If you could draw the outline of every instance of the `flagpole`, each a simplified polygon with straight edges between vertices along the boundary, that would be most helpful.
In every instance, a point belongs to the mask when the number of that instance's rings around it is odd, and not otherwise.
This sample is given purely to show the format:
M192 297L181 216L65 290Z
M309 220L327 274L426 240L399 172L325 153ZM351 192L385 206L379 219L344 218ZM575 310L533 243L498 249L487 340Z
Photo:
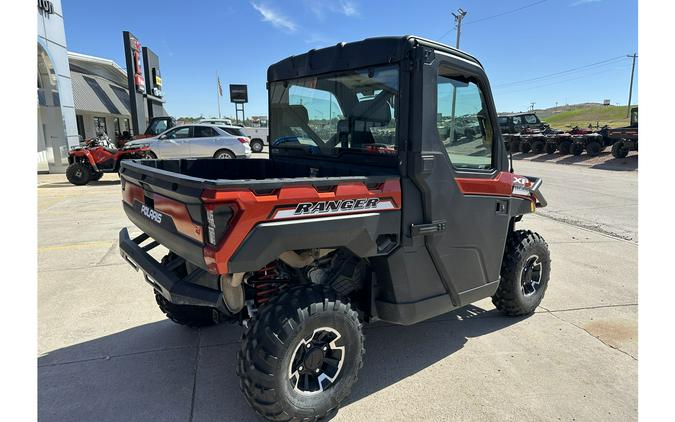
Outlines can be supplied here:
M220 82L218 72L217 75L217 87L216 94L217 92L218 110L218 116L219 120L221 118L220 99Z

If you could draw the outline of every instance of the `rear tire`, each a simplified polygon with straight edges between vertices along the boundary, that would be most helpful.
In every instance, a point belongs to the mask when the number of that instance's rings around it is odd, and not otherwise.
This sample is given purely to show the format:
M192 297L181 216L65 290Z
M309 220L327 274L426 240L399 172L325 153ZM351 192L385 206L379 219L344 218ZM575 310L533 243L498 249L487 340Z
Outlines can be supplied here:
M619 140L614 143L611 150L612 154L615 158L620 158L618 159L625 158L628 154L629 150L628 148L623 141Z
M544 297L550 276L550 265L551 261L548 246L542 237L538 234L528 230L518 230L508 235L501 271L501 277L498 289L492 297L492 301L496 308L505 314L511 316L527 315L533 313Z
M79 186L86 185L91 179L93 171L90 166L84 164L79 162L75 162L68 167L66 171L66 176L69 182L75 185Z
M155 291L155 299L160 309L169 319L178 324L188 326L193 328L204 327L214 325L220 322L218 311L212 308L206 307L187 305L180 305L174 304L168 301L162 296Z
M536 154L539 154L543 153L546 146L545 142L541 140L536 140L532 145L532 152Z
M545 151L547 154L551 154L555 153L557 149L557 145L554 143L548 142L545 147Z
M530 152L531 148L531 144L527 141L521 141L520 146L520 152L525 154L526 153Z
M259 139L252 139L250 143L251 148L252 152L257 153L259 153L263 151L263 141Z
M92 181L97 181L101 179L103 177L104 173L102 172L96 172L98 173L94 173L91 178Z
M601 152L602 148L601 144L597 142L593 141L587 144L586 149L587 154L591 156L597 156Z
M558 149L559 151L562 155L566 155L570 154L572 144L571 141L565 140L560 142Z
M237 157L232 152L226 149L220 149L222 150L218 150L214 155L214 158L219 159L234 159Z
M581 143L573 142L570 148L570 153L574 155L575 156L579 156L583 153L584 147Z
M241 349L238 355L237 373L240 378L240 387L251 407L265 419L277 421L315 421L324 417L338 408L341 402L348 396L362 366L364 350L364 340L357 312L333 290L317 285L301 285L288 288L264 307L250 322L242 337Z

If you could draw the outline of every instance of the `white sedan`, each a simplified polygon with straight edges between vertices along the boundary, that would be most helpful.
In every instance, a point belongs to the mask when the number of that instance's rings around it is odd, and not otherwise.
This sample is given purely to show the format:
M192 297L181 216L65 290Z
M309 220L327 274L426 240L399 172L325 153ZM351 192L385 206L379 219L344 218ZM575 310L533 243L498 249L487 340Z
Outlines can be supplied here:
M247 137L232 135L219 126L207 124L178 125L166 131L155 137L140 139L126 143L125 148L136 148L140 146L150 146L149 155L162 159L197 158L208 157L224 159L247 158L251 156L251 148Z

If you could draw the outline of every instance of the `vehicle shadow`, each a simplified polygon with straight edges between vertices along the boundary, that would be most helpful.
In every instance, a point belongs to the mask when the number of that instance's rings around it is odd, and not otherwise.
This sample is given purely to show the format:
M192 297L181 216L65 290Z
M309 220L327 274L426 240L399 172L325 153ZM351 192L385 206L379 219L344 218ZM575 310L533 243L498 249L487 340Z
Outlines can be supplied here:
M74 188L79 186L74 185L67 181L62 182L56 182L46 183L38 185L38 189L47 188L57 188L72 187ZM120 180L118 179L116 180L106 180L92 181L85 185L87 187L97 186L118 185L120 184Z
M239 389L235 368L241 328L235 325L222 325L197 331L176 325L168 321L159 321L53 351L38 358L38 420L49 421L93 420L101 421L138 420L186 421L194 420L260 421L259 417L250 409ZM477 306L470 306L406 328L377 322L365 328L367 354L358 380L345 404L353 403L424 369L460 350L469 339L502 329L523 319L502 317L496 310L487 311Z

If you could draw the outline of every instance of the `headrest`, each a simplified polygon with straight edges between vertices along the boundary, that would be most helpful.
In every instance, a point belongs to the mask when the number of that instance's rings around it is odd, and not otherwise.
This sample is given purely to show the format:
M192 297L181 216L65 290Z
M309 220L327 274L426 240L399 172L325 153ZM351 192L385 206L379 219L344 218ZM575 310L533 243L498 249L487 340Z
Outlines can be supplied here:
M375 99L358 102L353 108L350 117L354 120L360 120L378 123L383 126L388 124L391 119L391 111L389 105L386 101Z
M277 119L278 125L290 127L299 127L306 126L309 121L307 109L302 105L275 104L271 106L272 111Z

